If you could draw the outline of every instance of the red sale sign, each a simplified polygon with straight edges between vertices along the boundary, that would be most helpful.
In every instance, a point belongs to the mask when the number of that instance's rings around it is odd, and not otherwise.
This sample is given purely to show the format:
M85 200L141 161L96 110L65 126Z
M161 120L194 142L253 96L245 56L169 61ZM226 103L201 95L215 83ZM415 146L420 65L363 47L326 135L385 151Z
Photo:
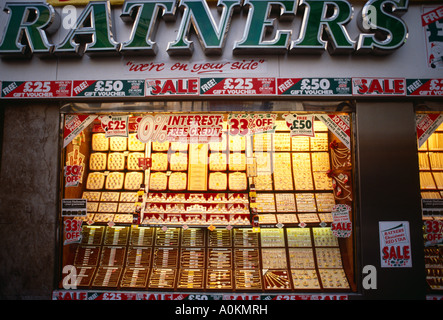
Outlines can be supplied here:
M81 179L83 170L83 166L79 165L66 165L64 169L65 183L65 187L73 187L78 186Z
M443 221L439 220L426 220L428 221L424 221L424 228L425 246L430 246L443 243Z
M146 79L146 96L177 95L199 95L199 78L190 78L188 79Z
M406 86L405 79L401 78L352 78L353 95L383 95L398 96L402 96L406 94Z
M409 223L406 221L395 222L394 220L389 222L379 222L380 241L381 261L381 267L412 267L412 259L410 238L409 231Z
M64 244L78 243L81 239L82 229L82 221L80 220L72 219L68 219L64 221Z

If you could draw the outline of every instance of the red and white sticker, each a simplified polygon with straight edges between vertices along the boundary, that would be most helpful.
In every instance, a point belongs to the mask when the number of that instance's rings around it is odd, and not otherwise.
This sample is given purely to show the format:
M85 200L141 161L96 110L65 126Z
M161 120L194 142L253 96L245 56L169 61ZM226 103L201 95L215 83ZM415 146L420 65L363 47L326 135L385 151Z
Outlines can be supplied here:
M402 96L406 94L406 84L404 78L352 78L352 85L353 95L362 95L377 96L381 95L383 96L387 95L392 96Z
M70 97L71 95L72 81L3 81L2 86L2 91L1 96L5 98L49 98Z

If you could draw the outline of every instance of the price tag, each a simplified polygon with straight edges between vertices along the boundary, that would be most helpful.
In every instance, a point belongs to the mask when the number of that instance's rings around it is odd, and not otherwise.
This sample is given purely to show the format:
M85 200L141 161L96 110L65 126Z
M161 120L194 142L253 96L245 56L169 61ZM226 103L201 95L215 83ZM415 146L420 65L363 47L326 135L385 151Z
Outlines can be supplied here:
M351 95L352 93L351 78L279 78L277 81L277 91L279 95L306 96L322 96L345 95Z
M5 81L2 84L2 89L1 96L11 98L44 98L67 97L71 97L71 89L72 81Z
M99 118L101 121L101 125L103 129L105 132L105 136L108 137L128 137L128 130L129 132L128 126L129 116L100 116Z
M64 221L64 238L65 236L64 244L79 243L81 239L82 229L82 220L68 219Z
M82 175L83 170L83 166L79 165L66 165L64 169L65 183L65 187L75 187L79 185Z
M85 80L81 81L73 81L73 96L78 97L118 97L135 96L139 97L144 96L144 92L145 80Z
M209 78L200 80L200 94L209 95L237 95L241 96L258 95L273 95L276 93L275 82L275 78Z
M284 114L283 117L285 120L287 125L290 130L291 136L306 136L313 137L315 136L314 127L314 116L312 115L285 114Z

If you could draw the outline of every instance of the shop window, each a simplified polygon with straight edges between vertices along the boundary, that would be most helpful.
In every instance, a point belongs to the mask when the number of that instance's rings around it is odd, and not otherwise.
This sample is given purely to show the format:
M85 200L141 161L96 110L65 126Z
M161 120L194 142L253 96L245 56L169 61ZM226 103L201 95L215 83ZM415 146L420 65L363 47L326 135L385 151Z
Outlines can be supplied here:
M443 125L440 124L434 131L421 134L422 130L418 130L419 135L418 158L420 173L420 185L422 201L423 215L423 233L425 256L426 279L429 292L441 292L443 289L443 252L442 248L443 238ZM419 114L423 117L429 116L428 124L434 123L434 125L440 121L441 114Z
M62 156L64 169L62 195L61 265L76 267L76 288L116 290L130 290L264 292L292 292L355 291L352 167L351 134L343 126L350 128L350 115L344 113L318 114L300 113L303 124L298 128L286 118L286 113L202 113L63 114L65 144ZM64 281L60 273L60 289Z

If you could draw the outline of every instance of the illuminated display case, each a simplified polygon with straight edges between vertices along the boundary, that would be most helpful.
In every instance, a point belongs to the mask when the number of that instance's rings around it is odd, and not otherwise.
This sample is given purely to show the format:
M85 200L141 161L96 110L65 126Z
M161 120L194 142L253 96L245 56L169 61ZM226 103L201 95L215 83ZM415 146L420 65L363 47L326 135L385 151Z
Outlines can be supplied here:
M435 292L442 292L443 288L443 252L442 247L443 241L442 237L443 223L443 207L441 203L443 195L443 126L440 124L436 130L425 139L418 149L418 156L420 172L420 185L422 201L423 227L423 233L426 276L426 280L430 291Z
M355 291L353 231L333 219L338 204L346 207L350 226L353 220L352 155L350 147L334 134L334 122L315 114L297 114L296 121L309 121L305 133L296 132L295 121L289 122L287 113L243 114L228 113L210 114L152 113L100 115L67 114L64 118L66 133L63 154L62 200L72 205L73 200L81 200L81 214L62 209L62 266L74 266L77 271L77 288L114 290L209 291L256 292ZM114 136L116 121L126 121L122 136ZM348 113L326 114L327 119L349 119ZM220 117L211 130L205 121L217 121L209 117ZM199 126L191 121L199 121Z

